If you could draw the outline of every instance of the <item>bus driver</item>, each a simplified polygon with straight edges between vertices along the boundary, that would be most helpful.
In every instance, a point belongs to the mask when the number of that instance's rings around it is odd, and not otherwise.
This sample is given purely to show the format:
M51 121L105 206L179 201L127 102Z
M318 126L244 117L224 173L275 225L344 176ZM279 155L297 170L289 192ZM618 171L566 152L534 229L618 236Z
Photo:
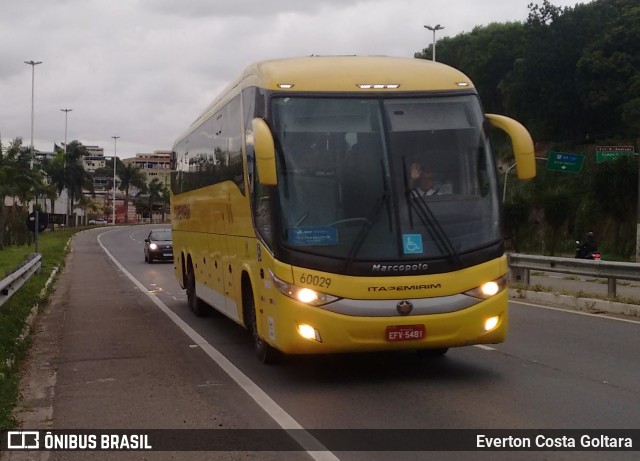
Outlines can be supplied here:
M429 169L423 169L419 163L415 162L410 166L410 188L415 191L420 196L425 196L445 194L452 194L452 186L450 182L441 182L434 180L434 172Z

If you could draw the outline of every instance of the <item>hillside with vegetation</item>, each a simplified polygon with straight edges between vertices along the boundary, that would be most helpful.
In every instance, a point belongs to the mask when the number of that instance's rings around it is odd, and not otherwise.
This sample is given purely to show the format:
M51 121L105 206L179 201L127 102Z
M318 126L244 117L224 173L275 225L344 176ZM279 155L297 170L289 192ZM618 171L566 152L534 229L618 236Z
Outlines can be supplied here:
M453 37L446 37L436 42L438 60L462 70L475 82L486 112L504 114L519 120L529 129L536 144L536 156L543 159L550 151L585 154L584 164L579 174L546 170L544 160L537 161L538 175L532 182L520 183L512 175L508 179L505 207L505 232L512 250L545 254L566 254L572 251L575 240L580 239L589 231L594 231L606 258L628 260L635 254L638 189L638 156L622 157L616 160L596 163L597 146L632 146L639 152L640 134L640 3L636 0L602 0L561 8L546 0L541 4L530 4L528 17L522 22L490 24ZM497 138L494 144L504 173L513 161L503 139ZM415 54L417 58L431 59L433 49L429 47Z

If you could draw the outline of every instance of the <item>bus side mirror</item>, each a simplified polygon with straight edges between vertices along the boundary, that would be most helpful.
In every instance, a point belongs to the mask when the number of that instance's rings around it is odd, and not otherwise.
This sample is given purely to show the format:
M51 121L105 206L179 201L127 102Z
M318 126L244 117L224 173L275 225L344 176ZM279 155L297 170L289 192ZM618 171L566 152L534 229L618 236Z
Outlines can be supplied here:
M533 142L531 136L525 127L517 121L505 116L494 114L485 114L485 116L492 126L500 129L508 134L512 142L512 146L516 163L516 168L518 179L523 180L534 178L536 174L535 155Z
M275 146L272 134L266 122L260 118L253 118L252 124L254 147L258 177L259 182L263 185L272 186L277 185L277 181L275 157Z

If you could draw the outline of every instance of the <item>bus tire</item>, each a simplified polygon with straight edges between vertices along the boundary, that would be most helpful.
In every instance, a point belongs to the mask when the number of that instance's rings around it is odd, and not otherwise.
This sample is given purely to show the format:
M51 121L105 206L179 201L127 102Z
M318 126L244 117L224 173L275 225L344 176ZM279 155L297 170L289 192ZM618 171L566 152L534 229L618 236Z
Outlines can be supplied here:
M187 289L186 287L188 304L191 311L198 317L202 317L207 315L208 311L206 304L197 297L196 290L196 283L195 276L192 265L189 263L187 271Z
M253 341L254 351L261 362L265 364L273 364L278 362L280 358L280 354L278 350L269 345L265 340L260 337L257 326L257 319L256 308L253 293L250 287L242 291L244 291L243 301L245 314L249 320L248 325Z

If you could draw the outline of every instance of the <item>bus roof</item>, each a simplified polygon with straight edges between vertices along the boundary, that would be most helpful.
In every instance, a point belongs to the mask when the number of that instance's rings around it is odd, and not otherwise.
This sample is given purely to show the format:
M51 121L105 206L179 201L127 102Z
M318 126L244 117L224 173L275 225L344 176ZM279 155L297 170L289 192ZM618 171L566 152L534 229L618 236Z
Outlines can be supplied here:
M342 92L370 94L376 92L452 91L468 90L474 87L470 79L460 71L445 64L423 59L380 56L308 56L268 60L255 63L248 66L239 78L222 91L176 142L198 126L243 89L253 86L276 91L299 92ZM372 85L383 85L383 88L376 88ZM280 85L292 85L286 88ZM371 84L370 88L362 87Z
M442 91L468 89L473 87L471 80L461 72L449 66L437 62L421 59L378 56L312 56L263 61L247 67L242 77L242 87L256 86L272 90L283 90L279 85L294 85L286 91L343 91L347 92L373 90L372 88L362 88L358 85L400 85L396 88L382 88L377 91Z

